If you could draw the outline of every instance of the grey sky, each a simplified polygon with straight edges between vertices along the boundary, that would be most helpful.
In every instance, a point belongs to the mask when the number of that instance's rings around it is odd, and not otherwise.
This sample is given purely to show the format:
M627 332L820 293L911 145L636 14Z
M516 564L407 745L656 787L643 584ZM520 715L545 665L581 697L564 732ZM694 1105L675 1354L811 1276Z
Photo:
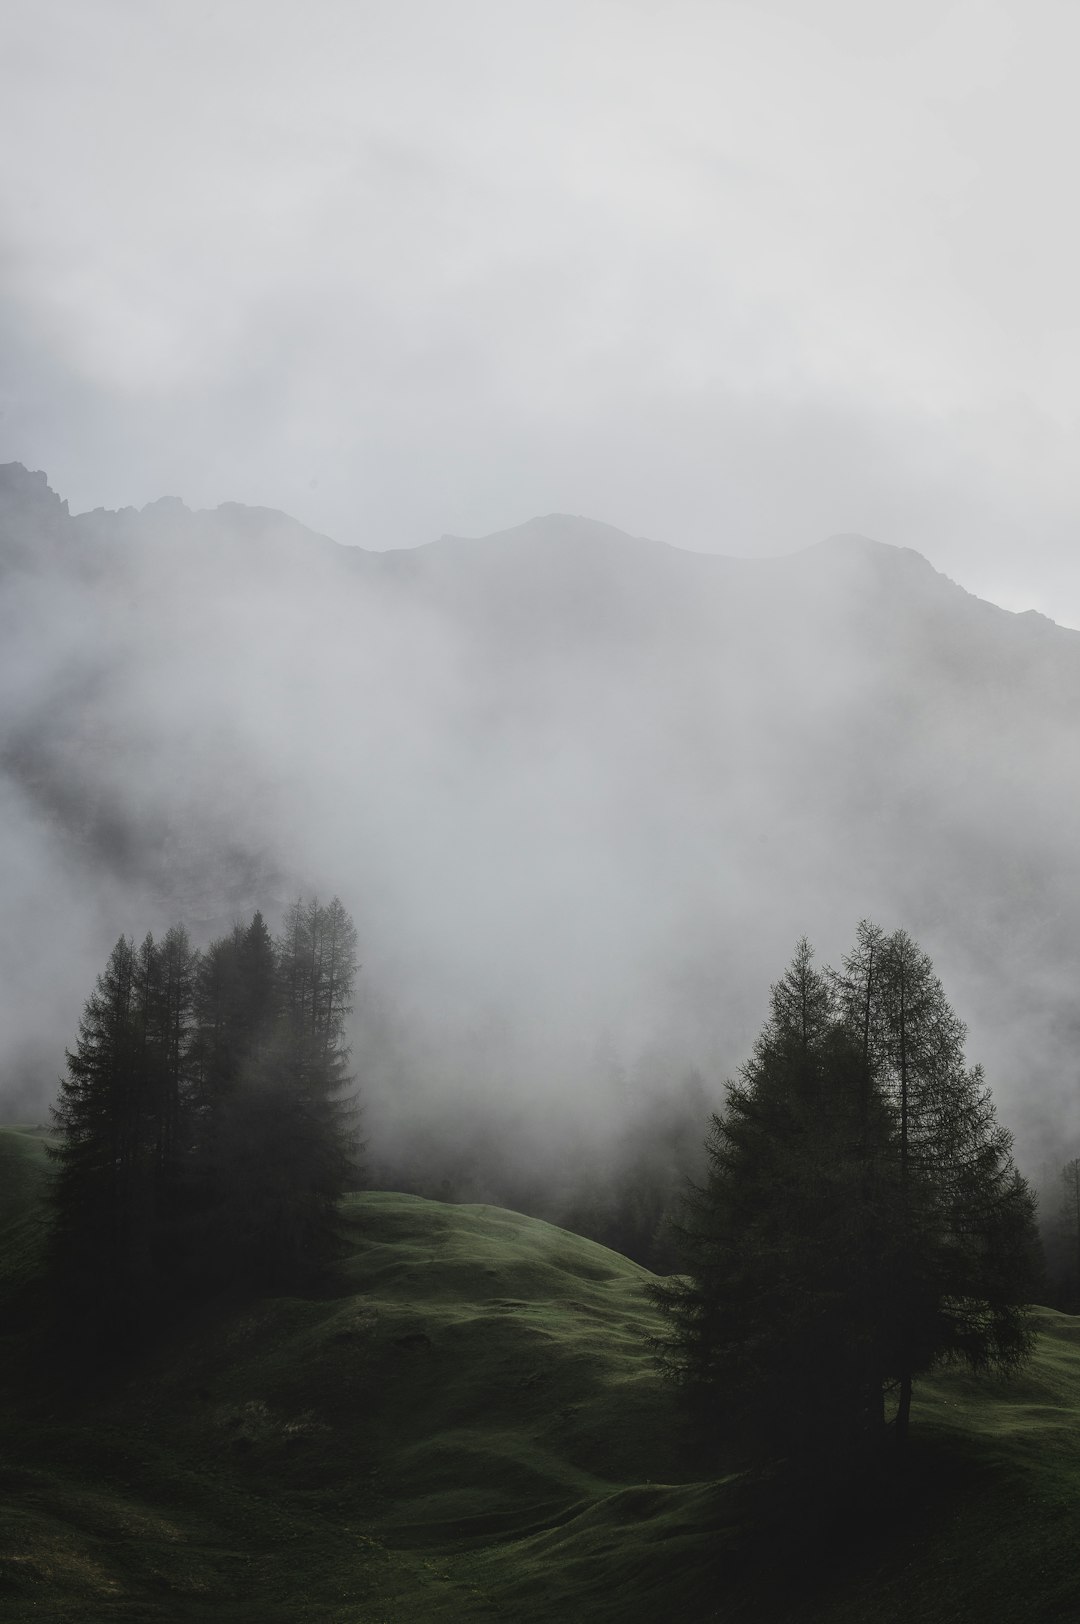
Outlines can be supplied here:
M197 507L231 499L280 507L341 540L376 547L420 544L445 530L482 534L552 509L583 513L684 546L737 553L788 551L840 530L916 547L973 591L1080 626L1078 423L1080 236L1073 204L1080 110L1074 91L1080 12L1059 0L866 6L863 0L453 1L167 4L126 0L8 0L0 65L0 455L43 468L74 509L142 503L170 491Z

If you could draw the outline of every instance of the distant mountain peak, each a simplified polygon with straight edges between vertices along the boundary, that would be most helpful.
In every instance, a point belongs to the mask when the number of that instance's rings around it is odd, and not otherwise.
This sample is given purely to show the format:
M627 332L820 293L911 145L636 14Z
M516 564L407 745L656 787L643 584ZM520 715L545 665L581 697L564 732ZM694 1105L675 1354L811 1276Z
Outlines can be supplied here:
M68 515L68 504L49 485L46 473L40 470L29 470L21 462L11 462L6 464L0 464L0 501L7 507L23 507L40 512L48 512L54 515Z
M175 516L191 512L182 499L173 495L165 495L155 500L147 503L139 510L143 514L151 514L163 516Z
M627 543L640 542L646 539L632 535L604 522L586 516L556 512L545 515L538 515L517 525L481 536L468 537L446 532L439 539L441 543L457 543L476 544L491 543L508 544L534 541L541 544L569 542L586 542Z

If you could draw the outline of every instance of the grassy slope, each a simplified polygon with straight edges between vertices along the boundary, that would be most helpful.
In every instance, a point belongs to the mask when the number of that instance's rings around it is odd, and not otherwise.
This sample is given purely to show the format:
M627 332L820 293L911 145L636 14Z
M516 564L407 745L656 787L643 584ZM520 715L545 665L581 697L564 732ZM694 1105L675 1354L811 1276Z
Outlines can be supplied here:
M277 1299L207 1319L155 1361L73 1406L58 1393L33 1402L7 1382L0 1454L0 1620L366 1621L758 1619L835 1621L1064 1619L1080 1616L1073 1529L1080 1490L1080 1322L1044 1312L1038 1359L1011 1387L949 1375L923 1387L912 1474L876 1516L823 1518L813 1496L779 1522L740 1480L682 1481L672 1408L652 1369L644 1338L654 1326L642 1269L590 1242L517 1214L376 1193L347 1203L351 1248L339 1293L319 1300ZM29 1211L41 1166L41 1143L0 1132L0 1239L18 1276L38 1245Z
M46 1231L42 1201L47 1173L44 1130L28 1127L0 1129L0 1316L12 1292L32 1281L40 1272Z

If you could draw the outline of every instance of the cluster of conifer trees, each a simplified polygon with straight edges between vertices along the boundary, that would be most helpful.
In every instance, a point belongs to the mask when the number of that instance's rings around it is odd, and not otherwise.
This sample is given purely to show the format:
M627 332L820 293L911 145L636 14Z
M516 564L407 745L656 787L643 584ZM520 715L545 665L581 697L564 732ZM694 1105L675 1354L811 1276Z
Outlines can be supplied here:
M883 1437L889 1392L895 1396L894 1432L906 1435L914 1378L945 1358L1008 1369L1022 1362L1032 1343L1028 1311L1039 1273L1034 1199L1012 1162L1010 1136L997 1123L981 1071L964 1060L965 1029L949 1006L929 959L902 930L889 935L865 922L841 971L817 971L805 940L772 993L770 1019L709 1133L707 1178L694 1192L676 1236L681 1272L656 1290L670 1327L660 1350L668 1371L727 1432L771 1453L823 1455ZM84 1012L56 1109L54 1256L72 1308L119 1331L165 1296L188 1298L234 1283L262 1287L293 1278L326 1260L334 1248L336 1202L354 1179L358 1149L356 1112L349 1101L345 1031L356 967L356 930L337 898L293 904L275 941L260 914L198 954L179 925L160 942L119 939Z
M349 1081L345 1027L357 965L355 927L338 898L327 905L300 899L288 910L280 936L274 941L260 913L200 953L192 949L183 926L173 926L159 944L148 935L140 947L121 936L86 1005L55 1110L54 1262L78 1311L117 1322L145 1312L166 1295L197 1295L237 1281L264 1285L314 1265L333 1247L335 1203L353 1179L358 1149L355 1109L344 1095Z
M771 1015L721 1114L712 1118L707 1179L695 1192L679 1236L685 1272L656 1293L670 1325L663 1352L668 1369L726 1434L785 1455L843 1449L883 1438L888 1420L897 1439L906 1436L914 1377L943 1360L962 1358L972 1366L1016 1367L1032 1346L1028 1310L1039 1276L1033 1194L1012 1163L1010 1135L998 1125L981 1072L964 1061L965 1029L948 1004L929 959L903 930L889 936L865 922L841 972L818 972L805 939L771 996Z

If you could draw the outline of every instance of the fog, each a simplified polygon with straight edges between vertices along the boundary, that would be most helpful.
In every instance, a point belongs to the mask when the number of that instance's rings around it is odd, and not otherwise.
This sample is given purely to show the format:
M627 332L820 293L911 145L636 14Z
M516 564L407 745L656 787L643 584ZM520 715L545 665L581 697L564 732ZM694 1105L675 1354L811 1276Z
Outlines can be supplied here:
M1030 1166L1078 1142L1074 1048L1078 655L1075 297L1080 246L1067 197L1079 115L1070 84L1080 22L1058 2L868 8L851 4L464 4L167 7L21 0L9 7L0 66L0 461L45 471L53 490L9 468L1 494L0 1079L7 1115L44 1111L82 1004L116 937L185 922L202 943L260 905L272 920L296 892L339 893L358 923L363 959L353 1041L373 1165L393 1168L422 1137L446 1166L469 1157L487 1123L499 1157L558 1164L701 1079L701 1111L748 1052L776 978L803 932L836 964L863 916L910 929L932 954Z
M265 509L193 513L176 502L72 518L40 476L4 470L3 873L7 913L0 981L4 1115L44 1112L83 1003L116 938L184 921L200 944L260 906L273 922L297 892L339 893L359 925L362 965L352 1036L373 1177L419 1163L469 1194L505 1195L507 1179L557 1177L692 1098L700 1130L766 1017L768 992L804 932L837 965L863 916L908 928L932 955L1028 1166L1062 1154L1080 1131L1074 1053L1077 953L1071 925L1080 891L1072 830L1080 770L1071 741L1080 686L1080 636L1033 616L1010 614L971 597L917 555L851 536L770 561L686 553L585 520L553 516L485 540L444 539L425 549L375 553L340 547Z
M210 8L16 0L8 6L0 78L0 456L47 469L76 509L144 503L169 492L198 508L233 499L280 508L340 541L376 548L423 545L444 531L490 534L547 511L579 512L695 550L766 556L850 530L916 549L983 597L1080 626L1075 445L1077 225L1067 206L1079 115L1071 87L1080 21L1060 0L867 8L847 0L753 4L528 3L260 5L234 0Z

